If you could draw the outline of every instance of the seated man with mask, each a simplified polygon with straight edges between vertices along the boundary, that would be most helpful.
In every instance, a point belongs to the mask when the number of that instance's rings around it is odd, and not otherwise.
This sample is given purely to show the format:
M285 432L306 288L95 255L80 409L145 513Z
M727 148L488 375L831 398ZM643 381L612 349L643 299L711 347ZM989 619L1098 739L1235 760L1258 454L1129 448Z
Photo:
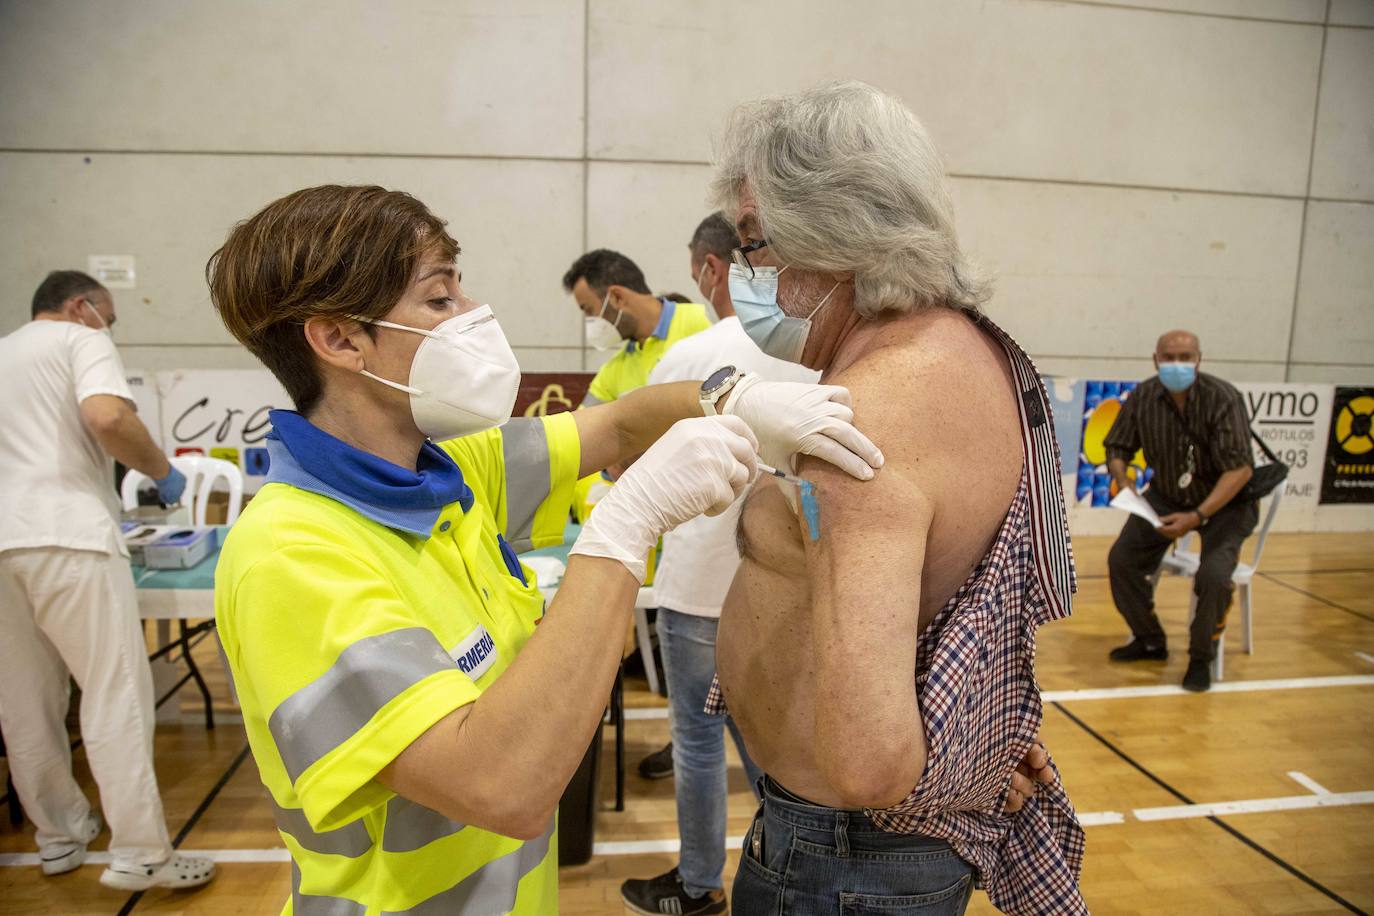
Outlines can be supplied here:
M921 905L927 913L962 913L977 878L997 907L1011 913L1087 913L1077 885L1085 839L1057 772L1037 740L1043 710L1034 672L1035 630L1069 613L1075 582L1049 402L1026 353L978 309L989 293L961 254L939 157L921 124L900 102L862 83L843 83L787 97L744 104L729 121L713 185L714 200L733 219L742 242L730 270L731 300L744 328L766 353L821 370L823 382L849 388L855 419L884 454L883 467L871 481L853 479L805 456L793 468L809 484L800 490L766 477L746 499L739 528L742 561L722 610L717 657L720 687L752 757L766 773L761 809L746 836L731 906L737 914L834 914L837 900L866 911ZM763 451L769 464L791 459Z
M1159 529L1134 514L1128 518L1108 557L1113 600L1132 631L1132 641L1111 651L1112 661L1165 660L1168 655L1166 637L1153 606L1153 577L1170 545L1190 531L1199 530L1203 549L1193 587L1198 600L1190 629L1189 663L1181 686L1195 693L1211 689L1210 669L1234 594L1232 580L1242 544L1259 521L1257 500L1237 498L1253 473L1249 423L1241 392L1224 380L1198 371L1201 355L1199 338L1191 332L1175 329L1158 338L1154 359L1158 375L1141 383L1127 398L1104 441L1111 474L1119 489L1135 488L1127 467L1137 451L1143 450L1148 466L1156 471L1144 496L1165 523Z

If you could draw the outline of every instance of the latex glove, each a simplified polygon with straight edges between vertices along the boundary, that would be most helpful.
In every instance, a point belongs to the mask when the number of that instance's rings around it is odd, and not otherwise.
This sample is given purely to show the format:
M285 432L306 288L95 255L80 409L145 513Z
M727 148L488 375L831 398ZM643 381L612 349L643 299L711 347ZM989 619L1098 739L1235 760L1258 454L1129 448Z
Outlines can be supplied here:
M774 461L786 461L796 453L811 455L831 463L858 480L869 480L883 463L883 456L876 446L852 425L853 414L849 392L840 386L764 381L759 375L749 374L738 380L728 398L722 413L743 418L759 439L763 456Z
M155 481L160 501L165 505L170 506L179 503L187 484L187 477L174 466L170 466L169 473L164 477Z
M661 535L682 523L703 514L716 515L726 511L756 476L757 441L743 419L718 416L679 421L633 464L597 504L570 553L617 559L642 583L646 576L646 559Z

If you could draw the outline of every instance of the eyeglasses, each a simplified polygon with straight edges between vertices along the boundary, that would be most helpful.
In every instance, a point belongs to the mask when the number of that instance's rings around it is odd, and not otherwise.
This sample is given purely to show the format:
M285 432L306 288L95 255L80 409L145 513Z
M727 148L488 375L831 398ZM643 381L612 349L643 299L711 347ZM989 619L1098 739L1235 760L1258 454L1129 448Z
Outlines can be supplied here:
M748 274L750 280L754 279L755 273L754 268L748 257L749 253L768 247L768 242L766 238L732 249L732 261Z

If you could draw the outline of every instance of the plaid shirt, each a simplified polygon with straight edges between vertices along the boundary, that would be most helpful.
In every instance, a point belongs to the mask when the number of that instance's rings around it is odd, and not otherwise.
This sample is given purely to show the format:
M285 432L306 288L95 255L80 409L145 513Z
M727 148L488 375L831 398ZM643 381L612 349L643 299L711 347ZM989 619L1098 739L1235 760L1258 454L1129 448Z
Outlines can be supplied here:
M995 907L1012 914L1087 914L1078 886L1086 839L1060 779L1040 787L1017 814L1002 815L1011 775L1039 733L1044 711L1034 673L1035 633L1040 624L1068 616L1076 583L1049 401L1031 360L1007 334L981 315L975 320L1006 350L1018 388L1025 466L1018 491L991 549L961 587L918 637L915 676L928 752L924 776L908 798L892 808L865 812L884 830L942 838L978 870L981 883ZM706 711L724 713L724 696L713 682Z

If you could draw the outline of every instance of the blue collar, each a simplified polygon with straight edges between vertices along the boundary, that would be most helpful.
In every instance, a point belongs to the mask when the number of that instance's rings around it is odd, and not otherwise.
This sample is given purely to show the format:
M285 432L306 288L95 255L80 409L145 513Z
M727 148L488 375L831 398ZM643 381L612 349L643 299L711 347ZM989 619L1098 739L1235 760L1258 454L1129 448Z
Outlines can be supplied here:
M660 299L663 307L659 321L652 333L652 337L664 340L668 338L677 305L675 301L665 298Z
M268 415L273 428L267 439L270 462L268 482L281 482L337 500L377 523L427 539L444 508L458 502L465 513L473 507L474 497L454 460L431 442L424 442L417 459L417 471L410 471L349 445L319 429L295 411L274 410Z
M659 320L649 337L665 340L668 338L677 305L675 301L665 298L659 298L663 306ZM632 339L626 343L626 352L634 352L641 345L636 341Z

